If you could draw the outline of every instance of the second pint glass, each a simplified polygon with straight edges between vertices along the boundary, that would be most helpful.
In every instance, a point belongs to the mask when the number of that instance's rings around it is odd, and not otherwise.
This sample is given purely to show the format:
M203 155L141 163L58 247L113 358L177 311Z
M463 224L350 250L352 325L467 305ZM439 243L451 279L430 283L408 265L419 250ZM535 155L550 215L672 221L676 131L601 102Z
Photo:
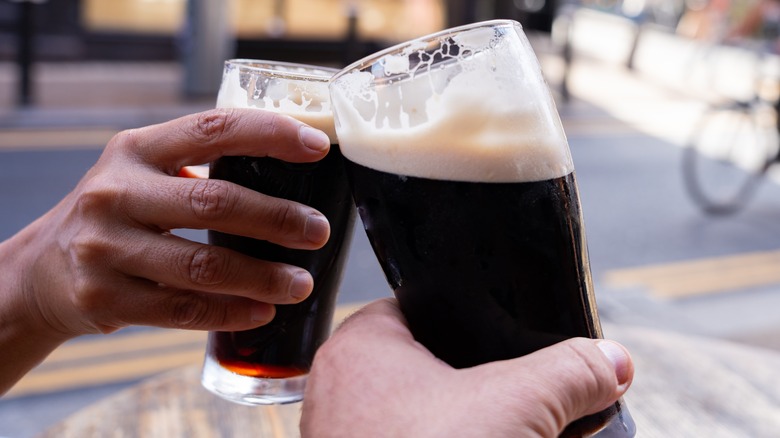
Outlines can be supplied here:
M268 242L209 230L209 243L229 248L257 258L299 266L309 271L314 279L314 291L301 304L277 305L276 316L269 324L252 330L236 332L210 332L202 377L203 386L229 400L247 404L291 403L301 400L306 379L316 350L329 336L336 298L353 230L355 212L344 170L344 164L335 136L327 86L333 70L310 66L266 61L233 60L226 63L217 106L224 108L254 108L287 114L329 134L332 144L329 154L320 161L312 163L288 163L272 158L240 157L222 157L210 165L210 178L227 180L271 196L295 201L315 208L326 216L331 226L330 239L322 249L311 251L285 248Z
M574 168L560 120L532 50L518 22L494 21L453 29L396 46L355 63L332 78L330 89L337 131L358 210L369 239L416 339L441 359L458 368L521 356L571 337L602 337L594 296ZM606 437L633 437L634 424L622 401L603 412L577 421L567 428L565 436L588 436L597 432Z

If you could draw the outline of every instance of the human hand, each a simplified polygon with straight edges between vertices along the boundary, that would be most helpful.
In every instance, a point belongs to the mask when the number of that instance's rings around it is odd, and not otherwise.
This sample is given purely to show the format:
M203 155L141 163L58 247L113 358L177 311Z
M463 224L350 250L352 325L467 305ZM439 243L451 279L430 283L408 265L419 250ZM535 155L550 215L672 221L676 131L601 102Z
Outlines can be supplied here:
M571 421L606 409L625 393L633 378L633 363L623 347L611 341L578 338L568 340L520 358L457 370L436 358L413 338L395 301L389 298L370 304L348 319L318 351L307 383L300 429L304 437L399 436L430 437L449 436L522 437L556 437Z
M170 233L176 228L209 229L261 239L295 249L318 249L329 239L329 224L323 215L309 207L286 200L272 198L225 181L177 177L184 166L203 164L225 155L270 156L292 162L311 162L323 158L329 149L328 136L286 116L258 110L213 110L157 125L121 132L110 141L97 163L56 207L0 246L0 265L13 276L0 289L0 317L9 325L18 320L29 332L45 333L51 338L60 340L88 333L106 333L131 324L191 329L248 330L272 320L274 305L298 302L307 297L314 285L310 274L301 268L255 259L224 248L193 242Z

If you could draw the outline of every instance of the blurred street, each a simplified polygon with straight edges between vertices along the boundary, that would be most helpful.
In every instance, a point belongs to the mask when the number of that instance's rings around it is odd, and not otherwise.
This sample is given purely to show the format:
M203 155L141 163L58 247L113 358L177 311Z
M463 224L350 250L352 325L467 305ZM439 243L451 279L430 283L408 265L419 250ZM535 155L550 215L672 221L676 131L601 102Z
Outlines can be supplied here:
M780 203L780 185L767 179L744 210L732 216L712 217L703 214L689 199L682 184L681 149L693 125L714 94L700 83L692 83L684 43L650 31L637 47L633 71L625 65L634 27L628 22L592 14L573 27L575 57L568 70L568 102L559 94L565 67L557 47L545 36L534 35L532 40L558 104L575 163L587 229L592 269L601 316L604 321L700 334L780 350L780 273ZM0 64L0 206L0 240L6 239L47 210L74 187L84 172L95 162L106 142L119 130L156 123L213 106L213 96L191 101L180 97L181 67L174 63L85 63L44 64L37 67L38 105L24 110L13 107L14 70L11 64ZM34 373L13 392L0 401L0 437L28 438L88 404L156 372L200 360L203 351L202 334L183 334L156 350L147 343L162 331L137 327L108 336L132 351L135 369L122 368L119 358L99 358L92 350L106 346L105 337L87 337L68 344L84 349L82 359L59 359L37 377ZM390 293L362 231L358 225L340 298L340 304L365 302ZM203 239L203 232L181 232L192 239ZM181 354L165 362L172 349ZM57 375L58 367L68 372Z

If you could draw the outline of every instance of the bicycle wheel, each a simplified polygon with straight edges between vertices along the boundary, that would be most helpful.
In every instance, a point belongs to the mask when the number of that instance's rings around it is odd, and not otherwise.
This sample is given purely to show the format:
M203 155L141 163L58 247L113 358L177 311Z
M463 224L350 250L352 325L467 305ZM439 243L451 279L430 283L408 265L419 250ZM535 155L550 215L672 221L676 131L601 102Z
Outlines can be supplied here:
M771 107L749 102L737 102L730 105L712 108L704 114L697 126L683 154L683 170L685 185L693 201L704 211L710 214L729 214L738 211L750 199L764 174L776 156L778 136L775 114Z

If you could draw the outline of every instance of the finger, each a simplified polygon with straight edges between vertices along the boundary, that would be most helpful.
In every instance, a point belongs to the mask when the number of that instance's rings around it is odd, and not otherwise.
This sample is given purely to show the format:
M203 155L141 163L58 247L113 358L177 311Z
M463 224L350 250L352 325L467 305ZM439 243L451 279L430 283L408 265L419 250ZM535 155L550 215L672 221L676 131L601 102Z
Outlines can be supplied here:
M441 367L452 369L447 365L438 359L428 350L415 340L401 311L395 298L383 298L370 303L358 310L343 321L326 344L324 350L329 353L345 350L352 352L357 345L366 352L373 348L378 348L376 357L389 366L398 365L404 367L415 361L437 369ZM336 356L342 356L340 352ZM349 353L343 356L347 357Z
M135 154L143 161L165 170L170 175L176 175L182 167L210 162L222 156L236 156L243 155L259 157L268 156L291 162L310 162L322 159L329 149L330 140L326 134L288 116L258 109L214 109L160 124L121 132L110 142L110 147L125 149Z
M155 224L165 231L175 228L208 229L264 240L294 249L319 249L326 243L330 234L330 225L324 215L309 206L291 201L268 196L226 181L197 178L169 178L158 175L145 175L146 179L140 177L135 185L134 202L127 206L128 216L141 223Z
M266 324L272 320L275 315L275 305L239 297L182 290L156 284L140 279L129 279L124 282L114 282L115 290L110 291L111 300L92 299L92 306L82 304L81 308L91 309L93 324L98 331L106 333L130 325L141 325L181 329L235 331L252 329Z
M534 418L532 427L546 431L552 436L557 435L568 424L584 416L604 410L614 403L626 392L633 378L634 368L629 353L621 345L611 341L576 338L568 340L517 359L489 364L474 368L474 372L482 374L478 380L484 385L498 390L497 399L509 402L509 406L522 407L527 418Z
M413 342L413 337L408 328L406 320L401 311L395 298L382 298L374 301L362 307L345 319L337 329L336 334L340 331L353 331L357 333L363 333L367 336L384 336L401 340L403 342ZM375 334L368 335L366 331L376 331Z
M362 435L415 436L410 430L419 431L414 420L422 418L428 433L422 435L441 436L461 436L444 433L430 433L437 430L426 411L434 412L434 417L444 411L435 412L437 407L447 410L453 398L442 395L455 386L450 380L455 370L436 359L432 354L413 339L394 299L382 299L369 304L349 317L323 345L317 352L306 388L301 424L304 436L321 434L322 430L318 425L325 424L343 407L345 400L352 400L352 407L362 406L369 415L358 415L362 429L369 432ZM408 420L389 428L377 421L371 406L377 406L390 415L406 415ZM348 423L345 428L329 428L327 436L350 436L355 434Z
M309 272L299 267L257 259L226 248L193 242L173 235L144 234L139 240L145 239L146 244L135 250L129 247L125 250L117 253L111 264L126 275L144 278L177 289L193 290L238 296L273 304L292 304L304 300L313 291L313 278Z

